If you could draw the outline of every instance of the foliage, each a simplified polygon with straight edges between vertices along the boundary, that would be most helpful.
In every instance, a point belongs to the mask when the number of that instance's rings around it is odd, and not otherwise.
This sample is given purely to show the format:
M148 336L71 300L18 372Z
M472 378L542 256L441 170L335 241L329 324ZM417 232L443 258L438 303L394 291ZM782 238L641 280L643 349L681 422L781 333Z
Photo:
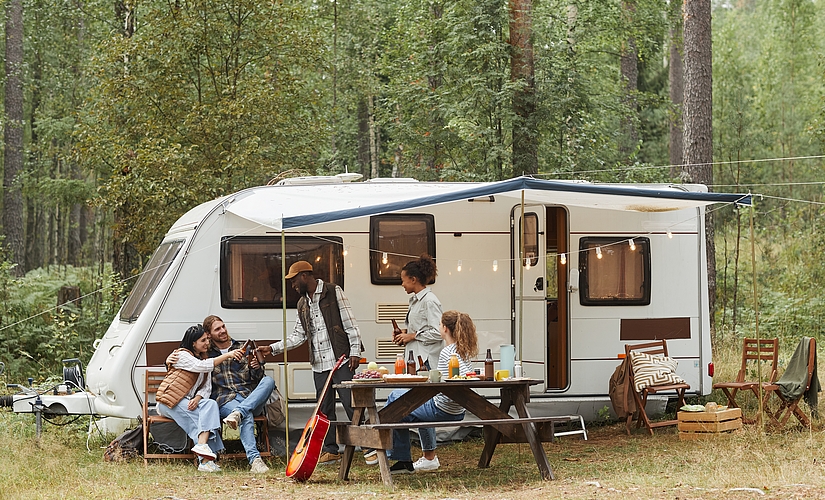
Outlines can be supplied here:
M4 261L0 266L0 300L2 304L0 311L0 361L5 362L7 380L20 382L29 376L39 380L48 375L62 374L62 359L79 358L85 366L91 357L93 341L102 336L112 318L120 307L122 288L113 284L111 270L106 274L101 274L95 269L66 266L31 271L21 278L14 278L10 272L8 263ZM71 305L56 307L58 289L66 285L79 286L81 291L81 301L79 306Z
M79 162L105 179L99 187L99 203L124 216L118 222L141 254L149 254L170 224L187 209L210 199L265 182L284 170L298 167L313 170L317 146L326 133L317 108L316 90L307 86L304 80L323 60L319 59L316 28L304 8L294 3L228 0L175 3L157 2L148 4L141 24L131 37L114 34L98 46L92 62L96 81L85 106L77 134Z

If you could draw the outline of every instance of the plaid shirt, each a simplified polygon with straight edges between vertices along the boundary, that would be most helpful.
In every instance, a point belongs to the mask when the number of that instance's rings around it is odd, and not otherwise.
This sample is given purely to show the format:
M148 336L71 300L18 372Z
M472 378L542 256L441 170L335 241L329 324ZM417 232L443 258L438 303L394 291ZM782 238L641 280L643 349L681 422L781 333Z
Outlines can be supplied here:
M215 366L212 375L212 388L211 397L221 406L234 399L237 393L246 399L265 375L262 367L254 369L249 366L246 357L239 361L233 360L224 362ZM208 352L210 358L218 357L223 353L212 344ZM242 343L233 338L229 350L242 348Z
M310 347L314 356L311 356L313 371L320 373L332 370L337 360L335 356L324 319L319 306L320 295L323 291L324 282L318 278L316 290L311 297L307 296L310 306L310 314L312 321L312 331L310 337ZM350 356L361 356L361 343L360 332L348 300L340 286L335 286L336 296L343 327L347 334L350 345ZM286 340L286 348L291 349L301 345L308 340L308 336L303 327L301 321L297 320L294 330ZM274 354L278 354L284 351L283 341L278 341L270 345Z

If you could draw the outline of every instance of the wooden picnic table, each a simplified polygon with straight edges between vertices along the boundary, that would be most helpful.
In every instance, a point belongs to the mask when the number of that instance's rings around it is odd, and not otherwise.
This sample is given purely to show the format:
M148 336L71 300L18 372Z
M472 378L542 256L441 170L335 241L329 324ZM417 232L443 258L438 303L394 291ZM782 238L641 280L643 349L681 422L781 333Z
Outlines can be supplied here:
M525 378L500 381L464 380L434 382L351 382L337 386L351 389L354 413L351 423L338 422L338 442L346 446L339 469L339 480L348 480L355 447L377 449L380 470L383 483L392 489L392 481L386 450L392 449L392 429L401 427L408 428L483 425L484 446L478 464L479 468L488 468L498 442L517 442L529 444L540 473L544 480L555 479L542 444L542 435L537 429L537 423L553 421L553 417L531 418L527 406L530 398L529 387L543 382L539 380ZM479 421L469 421L400 423L401 419L439 393L442 393L476 416ZM402 396L380 410L376 406L375 393L377 389L409 389ZM478 394L473 389L500 389L501 403L497 406ZM508 413L513 406L518 416L514 417ZM367 422L361 424L362 416L366 416Z

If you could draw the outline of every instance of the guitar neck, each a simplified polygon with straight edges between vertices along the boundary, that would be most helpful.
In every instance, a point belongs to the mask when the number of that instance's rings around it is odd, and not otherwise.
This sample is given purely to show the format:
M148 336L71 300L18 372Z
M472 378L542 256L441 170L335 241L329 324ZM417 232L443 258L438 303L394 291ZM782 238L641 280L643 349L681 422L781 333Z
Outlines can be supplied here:
M328 390L331 384L335 373L343 364L347 357L346 355L342 355L337 361L335 365L331 371L326 381L323 389L317 402L316 407L313 413L313 416L317 415L320 411L320 408Z

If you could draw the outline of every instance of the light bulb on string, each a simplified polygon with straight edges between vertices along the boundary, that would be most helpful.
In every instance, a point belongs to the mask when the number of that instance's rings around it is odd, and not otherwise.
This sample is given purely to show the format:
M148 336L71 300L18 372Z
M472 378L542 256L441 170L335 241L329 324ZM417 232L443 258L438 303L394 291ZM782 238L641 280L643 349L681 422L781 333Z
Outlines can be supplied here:
M461 272L462 268L462 260L458 260L457 265L457 271L460 272Z
M348 254L348 250L349 246L347 245L345 245L343 251L343 256L347 256Z
M383 252L382 255L382 262L383 264L387 264L388 262L388 257L386 252Z
M628 240L628 243L631 251L635 251L636 247L635 243L633 238L632 238Z
M560 259L560 263L561 265L565 265L567 260L565 252L559 255Z
M499 261L495 260L493 262L493 271L496 272L497 272L498 268L498 262Z
M598 259L602 259L602 253L601 248L597 246L595 250L596 256Z
M528 256L528 258L526 258L524 263L525 269L529 270L531 267L531 260Z
M673 235L671 231L669 229L667 232L667 237L670 239L674 238L673 237Z

